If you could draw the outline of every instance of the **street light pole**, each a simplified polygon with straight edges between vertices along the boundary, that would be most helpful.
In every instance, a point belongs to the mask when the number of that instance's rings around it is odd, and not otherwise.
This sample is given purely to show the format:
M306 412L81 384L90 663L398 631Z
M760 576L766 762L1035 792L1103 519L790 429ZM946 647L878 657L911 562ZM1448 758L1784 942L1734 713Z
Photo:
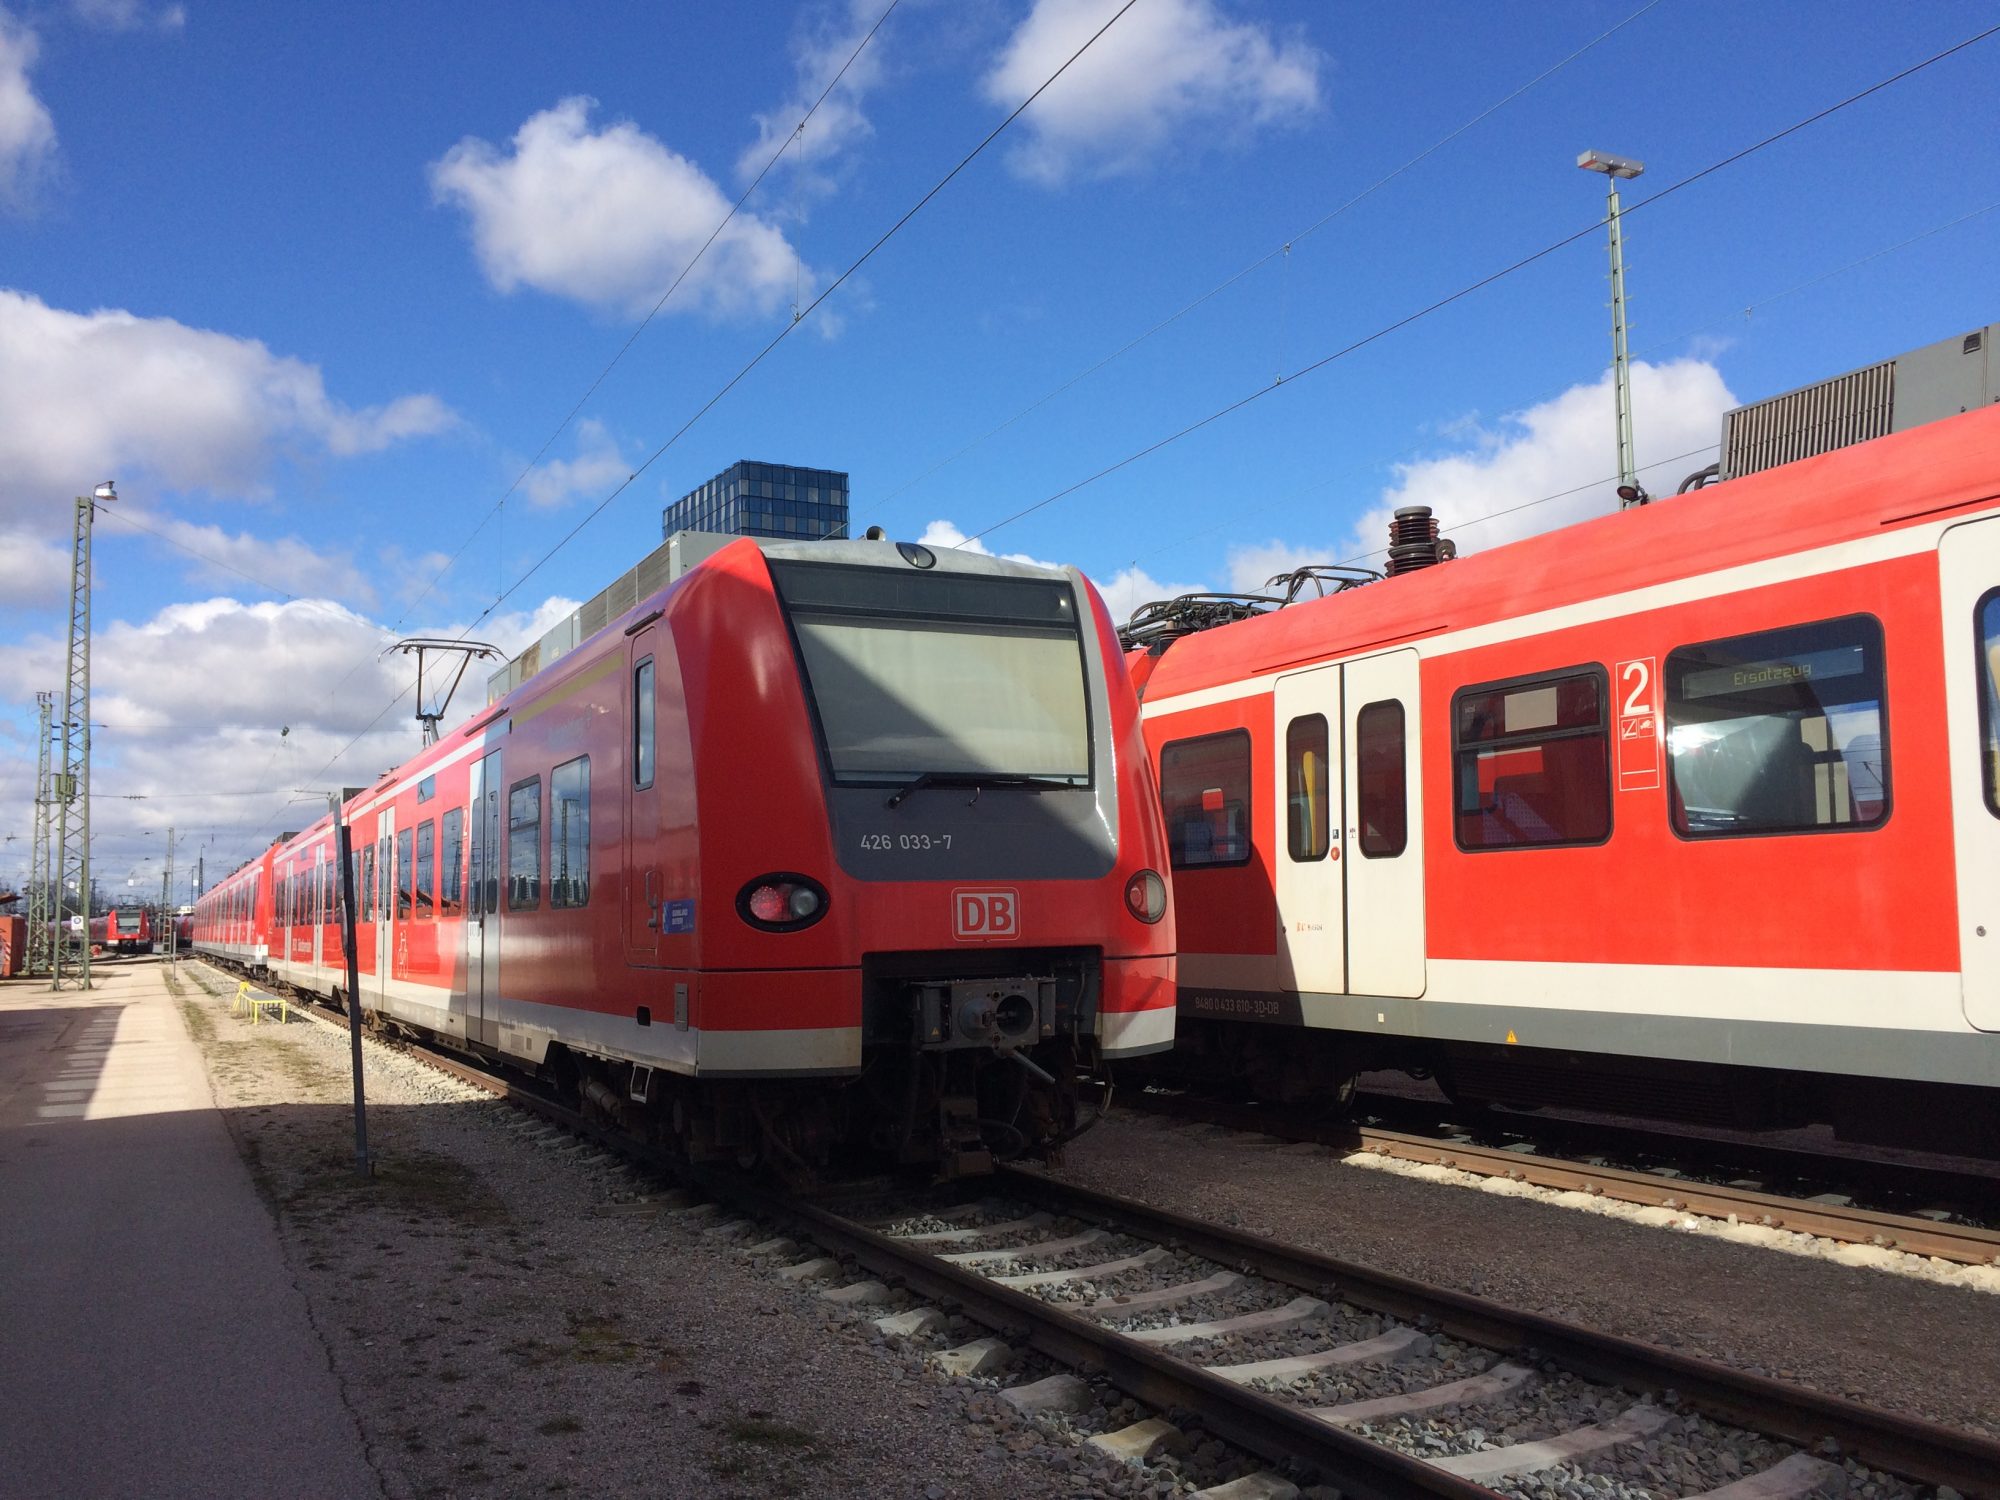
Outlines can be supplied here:
M1614 382L1619 473L1618 493L1622 509L1647 504L1650 498L1638 481L1633 450L1627 342L1627 328L1621 224L1621 207L1618 186L1621 179L1634 179L1643 173L1644 163L1589 150L1577 158L1578 167L1604 174L1608 180L1607 219L1608 224L1614 363Z
M90 989L90 741L91 539L95 505L117 500L113 481L98 485L92 495L76 497L72 580L60 770L54 779L59 811L56 843L57 911L60 922L62 890L74 874L83 926L76 960L65 973L66 935L59 930L55 945L52 988Z

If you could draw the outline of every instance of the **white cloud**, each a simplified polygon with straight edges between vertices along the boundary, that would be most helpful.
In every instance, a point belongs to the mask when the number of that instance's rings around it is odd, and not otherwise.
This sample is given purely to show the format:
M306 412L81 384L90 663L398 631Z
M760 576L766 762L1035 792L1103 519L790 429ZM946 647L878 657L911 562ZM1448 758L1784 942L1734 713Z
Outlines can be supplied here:
M156 29L163 32L177 32L184 29L187 20L185 7L177 2L153 7L142 0L71 0L71 10L85 23L110 31L128 31L144 29Z
M147 523L186 550L176 554L192 574L214 583L228 583L234 576L247 575L277 591L303 597L319 595L372 607L376 600L375 588L346 552L322 550L295 536L263 538L176 518L147 518Z
M1298 35L1279 39L1269 25L1228 22L1216 0L1147 0L1124 15L1032 105L1017 125L1029 138L1010 157L1017 172L1052 186L1071 176L1102 177L1141 170L1170 149L1188 149L1205 139L1239 137L1250 130L1296 123L1319 108L1322 54ZM1037 0L982 83L987 100L1011 109L1041 84L1115 14L1122 0Z
M1173 598L1188 593L1208 591L1208 584L1192 582L1161 582L1134 563L1106 578L1092 577L1109 610L1114 624L1123 626L1140 605Z
M32 510L46 518L51 497L62 500L108 475L168 488L248 492L257 489L281 445L306 445L340 457L376 451L406 438L442 431L456 419L434 395L405 395L383 406L355 409L330 397L318 367L271 351L262 342L108 308L80 314L48 306L32 295L0 288L0 443L0 520Z
M25 531L0 531L0 608L30 609L58 602L66 596L71 562L71 549Z
M479 262L492 285L505 293L525 285L605 310L629 313L649 311L729 212L730 202L700 168L627 120L593 130L589 118L595 100L575 96L529 118L514 135L510 151L471 136L461 141L429 168L436 199L467 213ZM699 308L714 316L767 314L785 305L798 283L797 257L780 229L748 212L738 213L692 271L670 307Z
M302 827L324 810L325 801L297 789L363 783L421 748L412 697L414 660L385 652L393 634L363 614L322 598L253 603L220 597L166 607L147 620L100 623L93 658L93 720L107 726L94 734L95 834L118 851L154 850L136 836L176 825L183 872L203 852L212 876L262 848L280 831ZM52 634L21 639L0 657L0 694L33 724L33 693L61 681L62 641ZM575 600L552 597L537 607L489 620L474 633L513 653L577 607ZM485 704L483 664L475 664L455 698L446 724L462 723ZM0 828L28 827L30 789L0 784ZM122 878L131 854L101 858L107 879ZM464 626L438 622L415 632L455 637Z
M0 208L26 210L55 164L57 138L52 115L34 92L28 75L40 52L37 33L0 8Z
M1488 548L1615 510L1617 459L1610 372L1599 381L1579 386L1480 431L1472 450L1397 465L1397 482L1357 524L1342 557L1386 547L1387 527L1396 507L1428 504L1463 552ZM1639 362L1631 366L1635 458L1642 483L1657 496L1671 496L1683 477L1708 462L1719 439L1721 414L1737 404L1714 365L1694 358L1658 364Z
M1551 530L1614 510L1617 463L1610 372L1493 423L1454 421L1443 426L1464 448L1394 465L1395 479L1342 535L1323 540L1274 538L1233 547L1226 566L1231 589L1259 592L1268 578L1308 563L1347 563L1380 569L1384 560L1390 519L1398 507L1428 504L1462 555ZM1639 361L1632 366L1635 455L1642 483L1658 498L1670 497L1682 478L1712 460L1722 413L1737 404L1714 366L1697 358L1654 364Z
M560 506L580 496L599 496L631 474L637 462L626 460L601 420L585 419L577 425L575 458L551 460L531 469L521 487L533 505L548 508Z
M849 0L843 9L818 12L807 19L792 42L797 81L791 93L773 110L753 114L759 135L739 156L736 169L741 181L752 181L782 147L787 147L776 169L803 176L812 189L825 192L830 186L829 174L838 155L874 133L862 107L866 95L881 82L883 67L882 38L879 34L857 53L856 48L873 28L880 13L880 0ZM794 131L837 74L841 78L805 127L803 143L793 140Z
M919 543L934 548L949 548L1037 567L1056 568L1064 565L1040 559L1024 553L995 553L982 541L967 537L957 525L947 519L937 519L930 522L918 539Z

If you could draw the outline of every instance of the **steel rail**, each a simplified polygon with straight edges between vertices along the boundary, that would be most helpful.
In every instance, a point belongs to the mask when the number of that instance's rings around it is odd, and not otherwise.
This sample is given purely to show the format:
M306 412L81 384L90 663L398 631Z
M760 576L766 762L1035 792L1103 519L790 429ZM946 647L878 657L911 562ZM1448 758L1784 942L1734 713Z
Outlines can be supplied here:
M1357 1124L1303 1125L1278 1118L1269 1112L1147 1094L1134 1106L1157 1113L1417 1163L1507 1178L1558 1191L1577 1191L1618 1201L1740 1222L1972 1265L2000 1264L2000 1232L1850 1205L1826 1203L1644 1171L1570 1161L1533 1152L1437 1138Z
M1263 1276L1317 1296L1343 1300L1405 1320L1429 1319L1453 1335L1495 1351L1532 1353L1584 1376L1639 1392L1675 1392L1684 1402L1721 1421L1813 1448L1830 1438L1843 1454L1910 1480L1953 1487L1964 1495L2000 1500L2000 1441L1824 1395L1620 1336L1608 1334L1203 1221L1016 1167L1001 1167L998 1176L1007 1191L1053 1212L1107 1224Z
M1683 1402L1718 1420L1819 1451L1828 1439L1845 1455L1909 1480L1952 1487L1970 1500L2000 1500L2000 1442L1805 1389L1207 1222L1017 1167L1000 1166L994 1178L1006 1191L1049 1210L1170 1245L1331 1301L1343 1301L1407 1321L1427 1320L1454 1336L1493 1350L1550 1359L1574 1373L1641 1393L1675 1392ZM1305 1409L1239 1385L823 1208L734 1176L704 1171L503 1077L422 1046L420 1060L471 1085L817 1243L1085 1374L1101 1375L1129 1397L1170 1413L1188 1411L1216 1435L1270 1462L1317 1470L1356 1500L1496 1500L1497 1492L1320 1420ZM335 1011L325 1018L347 1027L350 1018Z

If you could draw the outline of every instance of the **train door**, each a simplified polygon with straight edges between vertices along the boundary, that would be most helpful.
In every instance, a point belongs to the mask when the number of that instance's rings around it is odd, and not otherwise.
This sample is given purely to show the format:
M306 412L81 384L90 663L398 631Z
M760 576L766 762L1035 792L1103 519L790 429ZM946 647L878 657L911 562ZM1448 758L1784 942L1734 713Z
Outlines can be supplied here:
M1415 998L1425 990L1425 941L1418 676L1418 653L1403 649L1344 665L1346 858L1347 978L1351 994Z
M1345 821L1341 784L1343 718L1340 668L1335 665L1281 677L1274 688L1274 731L1279 828L1272 844L1276 875L1279 975L1284 988L1304 994L1346 993L1344 860L1341 833Z
M1956 525L1945 532L1939 545L1955 851L1959 912L1963 1008L1969 1023L1980 1030L2000 1031L2000 519Z
M376 1003L378 1008L384 1007L389 994L393 955L395 951L395 923L394 808L385 808L378 815L375 869L376 889L375 955Z
M312 853L310 881L306 903L306 919L310 928L308 987L316 989L321 981L322 945L326 914L323 908L323 899L326 887L324 865L326 850L316 845Z
M628 639L627 686L629 747L628 772L623 781L626 795L624 909L628 962L638 966L660 966L665 906L661 861L661 790L658 784L656 754L659 689L656 657L660 632L650 624Z
M466 961L465 1034L469 1040L496 1042L500 993L501 922L500 896L503 885L500 842L501 752L495 749L472 763L470 770L470 800L468 812L469 878L465 902Z

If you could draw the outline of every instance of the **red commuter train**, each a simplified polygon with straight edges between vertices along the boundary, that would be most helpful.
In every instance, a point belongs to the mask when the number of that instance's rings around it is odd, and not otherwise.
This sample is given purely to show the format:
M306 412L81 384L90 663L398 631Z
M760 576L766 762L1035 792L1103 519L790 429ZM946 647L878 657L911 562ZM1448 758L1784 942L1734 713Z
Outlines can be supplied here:
M801 1173L853 1149L958 1171L1060 1139L1077 1125L1077 1082L1113 1060L1169 1047L1174 1029L1173 934L1158 797L1112 623L1082 575L905 543L741 540L721 548L461 728L344 804L353 841L360 1007L391 1022L557 1078L607 1113L675 1137L695 1155L762 1159ZM281 842L201 898L194 946L323 995L344 991L335 833L330 817Z
M1536 537L1175 638L1133 658L1169 831L1180 950L1180 1039L1171 1064L1236 1075L1270 1099L1345 1098L1358 1071L1387 1067L1434 1074L1461 1100L1527 1106L1554 1104L1762 1125L1830 1122L1842 1136L1995 1151L2000 1141L2000 410L1992 406Z

